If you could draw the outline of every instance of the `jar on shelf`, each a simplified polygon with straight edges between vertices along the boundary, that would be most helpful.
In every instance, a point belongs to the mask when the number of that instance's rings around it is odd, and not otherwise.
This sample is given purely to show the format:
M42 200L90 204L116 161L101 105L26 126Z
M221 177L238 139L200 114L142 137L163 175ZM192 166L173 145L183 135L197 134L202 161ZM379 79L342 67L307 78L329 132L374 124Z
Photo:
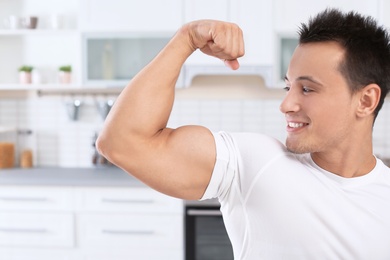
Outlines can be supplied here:
M33 166L33 151L32 146L33 148L32 140L31 135L32 137L32 130L28 129L19 129L18 132L19 160L19 164L21 168L32 168Z
M11 168L13 168L16 164L16 158L17 150L16 152L17 144L17 129L14 127L10 127L0 126L0 169Z

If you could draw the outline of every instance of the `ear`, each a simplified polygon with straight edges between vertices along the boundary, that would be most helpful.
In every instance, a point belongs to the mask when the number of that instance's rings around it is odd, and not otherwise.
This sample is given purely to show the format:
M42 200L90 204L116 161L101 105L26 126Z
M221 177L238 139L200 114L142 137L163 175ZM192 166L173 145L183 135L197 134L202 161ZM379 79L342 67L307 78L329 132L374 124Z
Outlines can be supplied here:
M380 99L381 91L380 87L376 84L369 84L359 91L359 102L357 111L357 115L360 117L365 117L369 115L373 114L378 104Z

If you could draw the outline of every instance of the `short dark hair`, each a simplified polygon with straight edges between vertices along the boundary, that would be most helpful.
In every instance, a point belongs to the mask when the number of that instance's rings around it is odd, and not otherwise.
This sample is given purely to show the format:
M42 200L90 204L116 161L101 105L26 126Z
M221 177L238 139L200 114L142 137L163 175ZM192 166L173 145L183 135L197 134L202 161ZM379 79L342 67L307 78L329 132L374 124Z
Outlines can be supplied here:
M344 60L339 67L340 71L347 81L352 92L353 93L359 90L369 84L374 83L378 85L381 89L381 95L379 103L374 112L374 120L383 105L385 97L389 91L390 87L390 53L389 34L383 26L379 26L375 20L371 17L362 15L352 11L347 13L343 13L337 9L329 8L309 19L308 24L302 24L298 31L299 35L299 44L303 44L313 42L336 41L345 49L345 55Z

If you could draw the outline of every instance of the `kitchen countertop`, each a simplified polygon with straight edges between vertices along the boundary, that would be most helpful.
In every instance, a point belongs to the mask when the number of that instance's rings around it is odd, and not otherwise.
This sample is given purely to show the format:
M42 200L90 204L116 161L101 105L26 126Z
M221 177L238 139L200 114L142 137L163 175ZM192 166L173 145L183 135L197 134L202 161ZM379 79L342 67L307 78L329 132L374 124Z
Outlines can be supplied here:
M78 186L101 187L147 187L146 185L119 168L113 166L111 167L81 168L42 167L26 169L18 168L4 169L0 169L0 185L37 186ZM219 206L217 199L209 199L211 200L197 201L184 201L186 206Z
M41 167L26 169L18 168L4 169L0 169L0 185L46 185L69 186L101 186L124 187L147 187L143 183L136 179L119 168L112 166L114 167L79 168L44 167Z

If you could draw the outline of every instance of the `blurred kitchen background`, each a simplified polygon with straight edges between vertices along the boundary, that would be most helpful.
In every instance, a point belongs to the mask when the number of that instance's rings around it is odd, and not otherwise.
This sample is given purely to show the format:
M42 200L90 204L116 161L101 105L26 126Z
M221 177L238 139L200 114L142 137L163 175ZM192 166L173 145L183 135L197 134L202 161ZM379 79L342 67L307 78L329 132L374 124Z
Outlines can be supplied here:
M185 253L187 259L232 259L221 216L216 220L222 228L216 231L211 228L219 225L205 225L198 231L196 224L205 216L193 214L192 203L167 198L126 177L95 152L94 142L101 129L107 113L122 89L140 69L150 61L183 23L202 18L225 20L240 24L246 40L246 55L240 60L241 68L237 71L229 71L220 61L197 52L186 61L176 86L176 99L168 126L175 127L186 124L201 124L213 130L261 132L285 141L285 121L279 106L285 94L283 80L290 57L297 43L296 32L301 22L306 22L310 16L327 7L337 7L343 10L355 10L372 16L386 27L390 27L390 1L382 0L365 1L333 0L320 1L302 0L109 0L0 0L0 169L0 191L0 260L33 259L99 259L182 259ZM374 153L381 158L390 158L390 103L388 97L374 127ZM212 201L209 210L218 210L218 203ZM217 257L205 256L200 252L216 252ZM6 157L11 153L15 155L13 159Z
M211 18L236 22L242 26L246 39L246 55L242 60L242 69L234 73L223 66L221 62L197 53L187 61L177 84L177 98L169 125L173 127L185 124L202 124L214 130L239 131L257 131L269 134L283 141L285 124L278 107L283 97L283 78L290 55L296 44L296 31L301 21L306 21L308 17L327 6L335 6L346 10L353 9L373 16L386 25L390 20L385 14L389 4L385 1L326 1L320 4L314 4L310 1L255 1L223 0L205 1L173 0L165 1L149 0L142 3L131 1L98 1L0 0L0 16L3 23L0 32L0 54L2 58L0 64L0 141L15 141L19 150L29 147L33 150L34 166L93 167L93 139L100 130L104 121L105 113L120 91L136 72L156 54L181 24L194 19ZM390 139L385 137L390 129L390 113L387 101L375 125L374 143L377 156L390 157ZM22 72L18 71L24 66L32 67L30 83L22 83ZM60 67L70 66L70 80L61 79ZM20 134L13 130L32 130L31 134Z

